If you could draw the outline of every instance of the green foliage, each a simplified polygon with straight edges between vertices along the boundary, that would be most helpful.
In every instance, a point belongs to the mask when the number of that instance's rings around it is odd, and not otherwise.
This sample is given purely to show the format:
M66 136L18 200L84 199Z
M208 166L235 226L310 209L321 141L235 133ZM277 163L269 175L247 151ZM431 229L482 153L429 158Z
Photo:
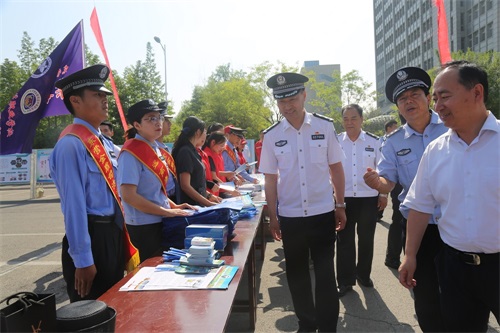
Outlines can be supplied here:
M381 136L385 135L385 123L390 120L393 119L399 122L400 123L399 117L397 113L393 113L389 115L380 115L369 119L365 119L362 126L364 131L370 132L376 135Z
M333 119L335 127L338 131L342 128L341 110L343 106L350 104L358 104L364 109L366 114L369 114L375 101L376 91L368 92L372 84L367 82L359 75L358 70L353 70L343 75L338 71L334 71L331 75L331 80L318 81L314 72L310 72L303 73L310 78L306 84L314 94L308 95L308 103L313 106L321 113Z
M267 80L272 76L278 73L287 72L299 72L299 66L289 66L281 62L276 64L272 64L267 61L253 67L252 66L250 73L246 76L252 86L259 91L263 97L263 105L265 109L270 110L260 117L266 117L266 122L262 129L266 128L282 119L282 116L277 108L277 104L273 96L271 89L268 88L266 84Z
M20 66L14 61L10 61L9 59L5 59L3 63L0 66L0 105L2 106L1 111L5 108L11 99L24 83L26 79Z
M218 67L209 78L207 84L203 87L199 86L195 87L191 100L184 104L172 127L171 133L167 140L175 141L180 131L183 121L189 116L194 115L206 122L207 126L215 122L221 123L224 125L232 124L247 130L247 137L252 138L258 138L258 134L260 130L269 126L269 120L271 117L270 110L264 106L264 102L265 96L261 90L253 85L247 74L242 71L235 71L231 69L229 64Z
M486 103L486 107L494 114L497 119L500 119L500 52L491 51L485 52L474 52L469 49L467 52L460 51L452 53L452 59L457 60L466 60L470 62L475 63L484 69L488 75L488 81L489 87L488 91L489 95L488 100ZM427 71L433 82L439 71L439 68L434 68Z
M299 65L289 66L281 62L271 63L267 61L250 68L248 72L232 69L230 63L218 66L204 84L194 87L191 99L183 102L178 114L172 121L171 134L166 138L166 142L174 142L180 131L184 120L190 115L194 115L204 120L208 124L219 122L225 125L230 124L247 129L247 137L257 139L261 130L282 119L271 91L266 85L267 79L278 72L299 72ZM322 113L334 119L336 128L340 132L342 128L340 110L343 105L354 103L361 105L365 111L363 129L378 135L384 135L384 123L391 117L399 121L398 113L395 107L390 116L381 115L379 111L373 109L376 92L370 92L371 86L354 70L343 75L338 72L332 73L332 80L325 82L316 80L314 73L303 73L311 79L307 84L312 93L307 96L308 102ZM115 82L125 115L131 105L141 100L150 98L158 102L164 101L164 83L157 69L151 44L147 42L145 58L124 69L123 76L113 70ZM19 64L6 58L0 66L0 102L4 107L39 65L53 50L58 44L53 38L41 39L37 45L25 31L21 41L21 47L18 51ZM500 52L477 53L468 51L453 53L453 59L465 59L477 63L488 71L490 87L487 106L499 119L500 109ZM46 148L54 145L61 130L72 121L72 116L64 116L44 118L40 121L34 143L34 148ZM115 126L115 143L120 144L124 142L124 133L115 98L109 97L109 119ZM86 66L104 62L97 55L92 53L85 44ZM432 79L436 76L437 69L429 71ZM169 103L168 114L173 114L173 105ZM109 82L105 84L111 89Z

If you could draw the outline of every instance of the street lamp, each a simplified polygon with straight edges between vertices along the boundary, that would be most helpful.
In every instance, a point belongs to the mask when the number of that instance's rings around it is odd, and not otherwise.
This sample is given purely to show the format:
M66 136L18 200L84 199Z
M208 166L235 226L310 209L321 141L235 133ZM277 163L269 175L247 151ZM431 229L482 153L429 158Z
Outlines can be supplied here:
M167 71L166 52L166 44L162 44L161 41L161 39L159 37L155 36L154 39L157 43L159 43L163 50L164 55L164 59L165 77L165 100L168 104L168 100L167 83Z

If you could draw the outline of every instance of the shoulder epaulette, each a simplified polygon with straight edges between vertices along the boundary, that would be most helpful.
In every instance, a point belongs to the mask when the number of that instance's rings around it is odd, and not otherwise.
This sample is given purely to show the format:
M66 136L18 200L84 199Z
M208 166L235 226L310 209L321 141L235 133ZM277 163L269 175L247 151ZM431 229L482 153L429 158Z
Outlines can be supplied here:
M387 134L387 138L391 137L392 136L401 130L402 130L403 126L401 126L395 130L388 135Z
M380 136L378 136L374 134L369 132L365 132L367 135L377 140L381 139L378 137Z
M313 113L312 115L316 117L321 119L326 120L333 123L334 122L333 119L317 113Z
M279 121L275 123L263 131L264 135L265 134L271 130L275 127L281 122Z

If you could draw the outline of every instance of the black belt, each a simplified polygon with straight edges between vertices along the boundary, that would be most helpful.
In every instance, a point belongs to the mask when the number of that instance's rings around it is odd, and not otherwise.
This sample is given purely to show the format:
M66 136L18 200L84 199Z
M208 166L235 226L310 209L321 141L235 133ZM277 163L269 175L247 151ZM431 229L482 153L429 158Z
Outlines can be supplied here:
M115 216L103 216L88 214L88 221L94 223L113 223L115 219Z
M445 243L445 248L451 253L457 256L461 260L466 263L470 265L478 266L479 265L484 264L490 261L495 260L498 262L500 258L500 253L484 254L486 253L473 253L460 251L446 244Z

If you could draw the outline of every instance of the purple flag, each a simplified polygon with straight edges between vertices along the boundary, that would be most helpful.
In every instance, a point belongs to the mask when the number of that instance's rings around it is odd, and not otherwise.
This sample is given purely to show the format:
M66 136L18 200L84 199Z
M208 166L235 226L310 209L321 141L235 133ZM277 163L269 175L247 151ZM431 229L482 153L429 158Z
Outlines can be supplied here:
M31 153L37 126L43 117L69 114L63 102L62 92L53 85L58 80L83 68L84 60L83 35L83 19L73 29L57 47L42 63L21 88L13 97L0 115L0 155L19 153Z

